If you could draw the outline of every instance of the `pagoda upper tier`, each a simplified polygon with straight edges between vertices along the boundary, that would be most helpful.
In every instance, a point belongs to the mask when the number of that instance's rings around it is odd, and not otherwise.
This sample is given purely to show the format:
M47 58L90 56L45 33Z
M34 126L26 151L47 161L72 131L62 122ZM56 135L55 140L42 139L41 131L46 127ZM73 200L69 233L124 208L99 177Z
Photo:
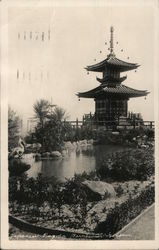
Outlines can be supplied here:
M110 32L111 32L110 43L110 49L109 47L110 52L106 59L100 62L90 66L88 66L85 68L87 71L102 72L104 77L100 78L96 77L97 80L100 84L100 86L94 89L81 93L77 93L78 97L91 98L99 98L103 96L107 97L124 98L128 99L132 97L135 97L146 96L149 92L145 90L137 90L126 86L121 84L123 81L127 79L127 76L124 76L120 77L120 73L132 70L137 69L140 65L136 63L131 63L123 61L119 59L115 56L113 42L113 31L114 31L113 27L111 27Z
M141 65L139 65L135 63L131 63L123 61L117 58L116 58L114 54L109 54L107 58L104 60L96 64L89 66L88 66L85 68L87 71L102 72L104 73L108 69L113 69L117 71L118 72L123 72L133 70L140 66Z
M108 83L120 83L127 79L127 76L122 77L120 78L112 76L105 75L102 79L101 79L97 77L96 76L97 82L98 80L101 84Z
M103 78L101 79L97 78L98 81L102 84L106 84L117 83L119 84L127 78L125 77L120 78L120 73L136 69L137 67L141 66L136 63L132 63L126 62L121 60L116 57L113 48L113 27L111 27L110 32L111 30L110 45L110 49L109 47L110 52L106 59L105 59L102 61L93 65L87 66L85 69L88 71L98 72L102 72L103 74Z
M128 76L120 77L120 73L125 71L129 71L135 69L141 65L139 65L134 63L130 63L122 61L115 57L114 53L110 53L106 59L94 65L88 66L85 68L87 71L102 72L103 74L103 78L101 78L101 79L97 77L97 82L98 80L101 84L105 84L112 85L119 84L124 81L127 77Z
M110 41L110 49L109 47L110 52L106 59L105 59L102 61L93 65L88 66L85 68L87 71L102 72L103 74L103 80L102 78L100 82L105 83L110 82L110 81L112 77L121 82L126 79L120 78L120 73L123 72L133 70L140 66L136 63L132 63L126 62L121 60L116 57L114 52L113 37L113 31L114 31L113 27L111 27L110 32L111 32ZM99 81L98 78L97 80Z

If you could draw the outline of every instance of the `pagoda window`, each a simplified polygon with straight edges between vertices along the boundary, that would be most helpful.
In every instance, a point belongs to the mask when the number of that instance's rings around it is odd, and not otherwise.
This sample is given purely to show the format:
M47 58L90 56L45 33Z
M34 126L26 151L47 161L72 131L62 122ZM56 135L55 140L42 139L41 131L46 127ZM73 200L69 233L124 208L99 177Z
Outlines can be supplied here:
M98 114L101 113L105 113L106 109L106 104L105 100L96 100L96 111Z

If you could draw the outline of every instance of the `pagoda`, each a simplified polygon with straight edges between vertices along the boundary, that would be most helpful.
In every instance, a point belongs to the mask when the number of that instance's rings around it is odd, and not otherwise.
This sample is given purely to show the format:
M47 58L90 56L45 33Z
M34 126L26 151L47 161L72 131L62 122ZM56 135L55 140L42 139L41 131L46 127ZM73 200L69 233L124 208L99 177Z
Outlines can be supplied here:
M85 68L88 72L90 71L97 72L101 72L103 77L101 78L96 77L96 79L100 85L95 88L85 92L80 92L76 95L80 98L93 98L95 102L95 111L94 120L99 123L112 122L116 121L121 116L126 118L128 113L128 102L129 98L139 97L146 96L149 92L145 90L139 90L128 87L122 84L123 81L127 79L127 76L120 77L120 73L124 72L137 69L140 65L133 63L126 62L119 59L115 56L113 49L113 32L114 30L112 26L110 29L110 49L109 47L110 52L105 60Z

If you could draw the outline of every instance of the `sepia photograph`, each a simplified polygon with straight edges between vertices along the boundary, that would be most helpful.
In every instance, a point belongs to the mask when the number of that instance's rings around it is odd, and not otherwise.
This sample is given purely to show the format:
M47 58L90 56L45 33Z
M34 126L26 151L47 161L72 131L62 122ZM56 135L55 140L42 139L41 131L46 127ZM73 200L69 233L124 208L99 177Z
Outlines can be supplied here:
M113 247L118 249L139 248L141 242L141 249L157 249L158 240L157 236L158 230L158 172L157 168L158 138L158 95L157 66L158 37L157 12L159 5L159 1L84 1L43 1L39 0L27 1L2 1L1 6L1 229L2 249L109 249Z

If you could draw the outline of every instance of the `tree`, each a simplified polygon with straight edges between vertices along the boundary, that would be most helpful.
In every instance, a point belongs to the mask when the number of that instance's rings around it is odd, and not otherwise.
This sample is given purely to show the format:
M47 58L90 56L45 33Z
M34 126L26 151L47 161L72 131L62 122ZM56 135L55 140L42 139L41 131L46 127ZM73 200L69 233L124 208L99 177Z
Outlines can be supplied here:
M8 147L9 151L16 147L17 145L20 132L20 119L19 117L14 110L13 111L9 105L8 112Z
M45 123L43 127L37 127L35 133L35 135L37 139L42 145L43 151L48 151L50 152L54 150L61 150L61 146L62 147L66 132L67 132L67 127L64 123L54 119L51 119L46 122Z
M68 119L68 115L66 114L66 110L65 110L62 108L58 106L56 106L52 114L52 119L54 119L58 121L62 121L61 122L65 120L67 117Z
M39 119L39 123L40 127L43 127L44 125L44 123L49 113L49 109L50 105L49 101L44 99L42 99L38 101L33 105L33 108L35 113L35 117Z
M54 150L61 150L62 146L68 132L69 133L71 129L70 123L64 121L67 117L66 111L62 108L55 105L50 105L49 101L41 99L41 100L36 102L34 105L34 111L36 116L39 120L39 124L37 126L35 130L35 138L36 136L38 143L39 141L42 145L42 149L44 152L48 151L50 152ZM54 109L51 108L54 107Z

